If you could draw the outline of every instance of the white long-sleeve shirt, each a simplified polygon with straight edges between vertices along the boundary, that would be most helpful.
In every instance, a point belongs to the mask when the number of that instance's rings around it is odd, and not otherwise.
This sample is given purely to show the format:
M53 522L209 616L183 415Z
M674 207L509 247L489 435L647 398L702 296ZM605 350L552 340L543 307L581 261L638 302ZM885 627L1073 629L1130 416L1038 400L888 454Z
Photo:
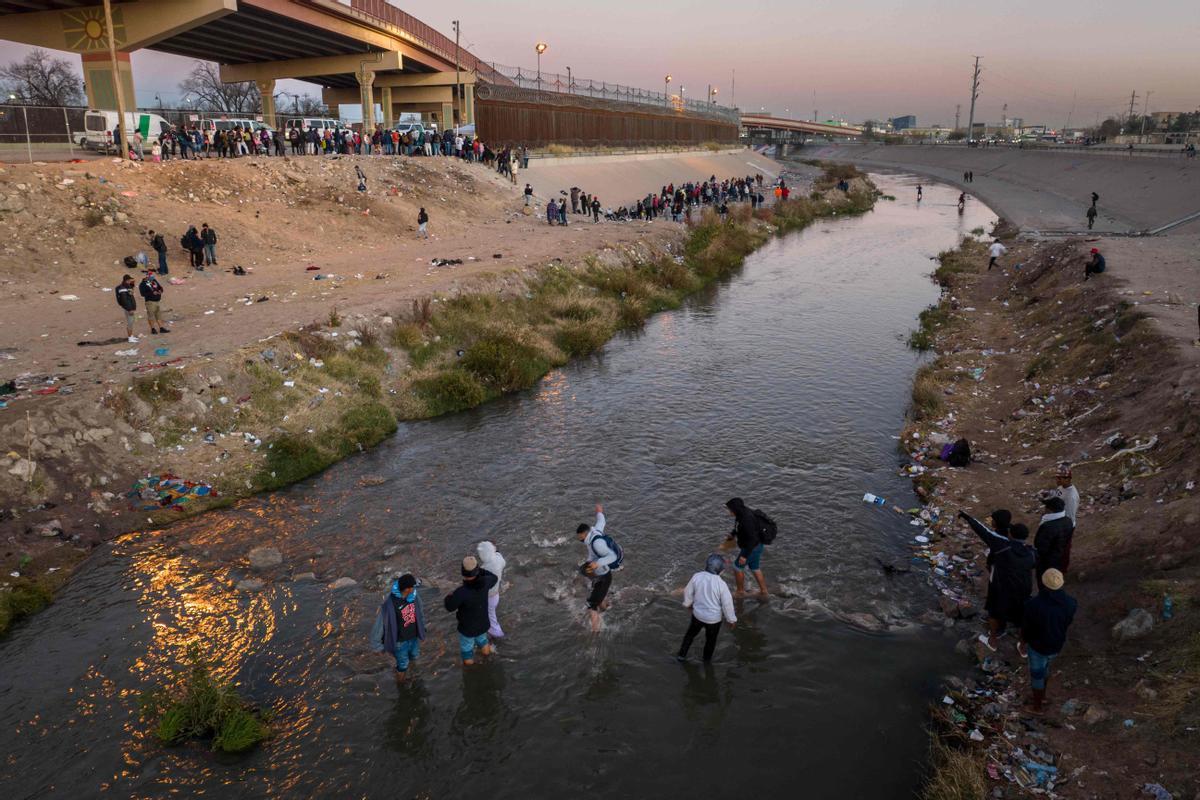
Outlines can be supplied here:
M1051 495L1059 497L1063 499L1065 506L1064 510L1066 514L1071 520L1073 526L1076 525L1077 516L1080 499L1077 488L1073 485L1069 485L1065 487L1057 487L1051 491Z
M1007 248L999 242L994 242L989 249L989 253L992 258L998 258L1002 256L1007 252Z
M602 512L597 512L596 520L584 541L588 551L589 559L596 565L592 575L601 576L609 572L609 565L615 562L617 556L607 545L604 539L600 535L605 531L606 519Z
M728 586L718 575L704 571L695 573L684 590L683 606L691 608L696 619L705 624L719 623L723 619L731 624L737 622L732 596Z

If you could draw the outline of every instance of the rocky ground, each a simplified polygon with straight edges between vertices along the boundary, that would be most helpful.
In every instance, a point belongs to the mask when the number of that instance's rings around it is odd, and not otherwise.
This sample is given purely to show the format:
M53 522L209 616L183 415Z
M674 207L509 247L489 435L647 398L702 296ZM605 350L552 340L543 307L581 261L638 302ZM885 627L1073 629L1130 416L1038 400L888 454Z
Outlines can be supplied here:
M926 503L913 543L914 557L930 564L941 607L927 615L965 633L957 648L977 666L971 678L953 680L936 716L943 744L928 797L1010 797L1031 794L1076 798L1200 798L1196 760L1200 730L1200 497L1196 489L1200 458L1195 446L1200 430L1196 361L1189 335L1146 314L1148 304L1161 299L1132 288L1114 271L1084 283L1083 264L1090 241L1015 242L1001 269L986 271L987 255L975 242L943 260L937 276L944 287L942 303L924 319L938 356L920 371L914 384L913 420L902 436L907 470ZM1065 652L1053 663L1048 713L1038 717L1021 709L1028 690L1027 670L1010 634L994 653L979 643L986 578L983 546L955 516L960 508L982 519L994 508L1007 508L1034 531L1041 513L1038 492L1051 487L1059 463L1072 464L1081 502L1066 590L1080 602ZM966 469L953 469L936 458L942 444L963 437L970 440L975 461Z

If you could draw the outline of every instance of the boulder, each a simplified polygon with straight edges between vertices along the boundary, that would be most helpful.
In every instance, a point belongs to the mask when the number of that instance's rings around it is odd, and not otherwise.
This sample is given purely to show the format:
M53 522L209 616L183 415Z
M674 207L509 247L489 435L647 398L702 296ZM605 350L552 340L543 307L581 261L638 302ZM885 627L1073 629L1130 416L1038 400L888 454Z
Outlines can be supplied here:
M282 555L278 549L271 547L258 547L251 550L248 555L248 559L251 567L257 570L264 570L279 566L282 562Z
M870 613L860 612L846 614L847 620L853 625L861 629L873 632L883 631L886 627L880 619Z
M245 578L237 583L235 588L239 591L246 592L254 592L261 591L265 585L261 579L253 578Z
M18 458L13 466L9 468L8 472L24 481L30 481L36 469L36 463L30 460L22 458Z
M1149 633L1155 624L1154 615L1145 609L1135 608L1129 612L1127 616L1112 627L1111 632L1113 637L1121 641L1139 638Z
M49 521L35 524L30 529L32 533L38 536L48 538L59 536L63 531L62 525L59 519L55 519Z
M1078 699L1071 698L1062 704L1061 709L1060 708L1062 715L1068 717L1077 715L1081 711L1082 705Z
M398 545L390 545L382 550L382 558L389 558L397 554L400 549Z
M331 589L336 590L354 587L358 585L356 580L348 577L341 577L329 585Z
M1111 718L1111 712L1101 706L1093 705L1088 708L1082 719L1086 725L1093 726L1099 724Z
M310 571L311 572L304 572L295 574L292 578L293 582L312 582L316 581L316 574Z

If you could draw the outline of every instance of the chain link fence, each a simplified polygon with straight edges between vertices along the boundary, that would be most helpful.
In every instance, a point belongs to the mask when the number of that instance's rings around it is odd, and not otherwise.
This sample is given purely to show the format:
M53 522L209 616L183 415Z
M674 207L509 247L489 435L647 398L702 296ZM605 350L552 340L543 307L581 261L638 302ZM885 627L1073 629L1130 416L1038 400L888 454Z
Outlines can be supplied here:
M14 162L20 161L59 160L77 157L82 152L82 139L84 132L84 108L35 106L8 104L0 106L0 161Z

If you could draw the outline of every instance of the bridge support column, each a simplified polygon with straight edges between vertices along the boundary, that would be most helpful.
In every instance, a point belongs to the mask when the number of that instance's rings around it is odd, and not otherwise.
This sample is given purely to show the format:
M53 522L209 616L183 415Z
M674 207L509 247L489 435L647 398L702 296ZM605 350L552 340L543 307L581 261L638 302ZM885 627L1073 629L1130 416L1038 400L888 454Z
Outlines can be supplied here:
M117 109L117 100L113 77L112 61L107 50L81 54L86 94L90 108L113 110ZM124 97L129 104L133 104L135 96L130 57L128 52L117 51L117 71L120 77ZM127 109L132 110L137 105L129 105Z
M381 87L381 101L383 120L383 124L386 129L391 129L394 122L394 118L392 94L392 88L388 86Z
M440 108L438 124L441 131L452 130L454 126L454 107L452 102L442 102Z
M474 85L467 84L462 86L463 94L461 105L463 112L463 118L460 124L474 124L475 120L474 97Z
M375 72L365 66L360 66L355 75L359 85L363 125L363 134L367 135L375 129L374 104L374 93L373 88L375 77Z
M788 144L787 141L777 140L776 147L776 158L783 158L787 156L788 150Z
M274 80L257 80L256 84L262 99L262 109L263 121L277 130L279 127L277 123L274 92L276 83Z

